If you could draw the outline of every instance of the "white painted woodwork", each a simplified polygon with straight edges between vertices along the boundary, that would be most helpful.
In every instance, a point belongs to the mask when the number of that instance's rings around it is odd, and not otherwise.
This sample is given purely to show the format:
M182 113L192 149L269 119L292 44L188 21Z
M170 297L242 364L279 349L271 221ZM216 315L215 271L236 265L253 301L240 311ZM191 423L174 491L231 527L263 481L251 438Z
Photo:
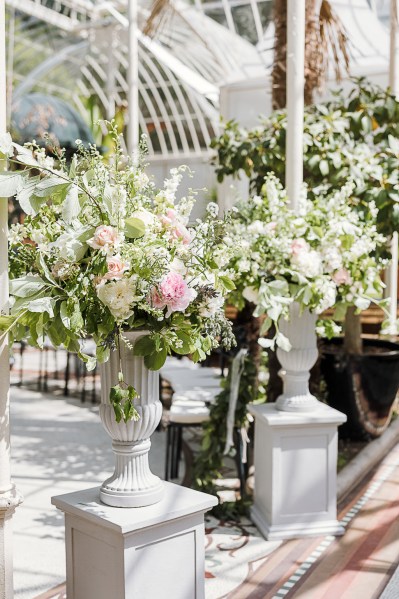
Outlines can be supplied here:
M149 466L148 455L151 446L150 437L157 427L162 415L162 405L159 399L159 371L149 371L145 366L143 358L134 356L132 350L122 341L120 347L120 363L118 350L111 352L110 359L105 363L100 365L101 385L101 394L100 417L105 429L112 439L112 448L116 458L115 470L112 476L105 481L101 488L101 500L106 504L117 507L141 507L160 501L163 494L163 485L159 478L152 473ZM109 392L111 387L118 384L118 375L121 366L125 382L135 388L139 396L135 401L135 406L141 418L137 421L116 422L114 410L109 400ZM147 331L123 333L131 346L146 333Z
M123 510L103 505L99 500L99 487L51 498L52 503L65 513L67 581L67 599L158 599L162 598L185 599L204 599L204 513L218 503L215 497L170 483L165 483L165 493L161 502L144 508Z
M305 412L317 410L321 404L309 391L309 384L310 370L316 362L318 355L315 327L317 316L308 310L304 310L301 315L299 303L294 302L290 307L290 320L281 319L279 323L280 330L289 340L292 346L289 352L285 351L280 348L277 349L277 356L282 367L280 374L283 380L283 394L279 396L276 402L277 409L285 411L296 411Z
M132 155L137 151L139 143L139 71L138 54L139 50L138 43L138 0L128 0L128 46L127 69L128 99L128 146L129 154Z
M21 503L22 497L16 490L11 480L10 465L10 435L9 412L9 391L10 387L9 368L9 348L7 336L2 336L0 340L0 599L12 599L14 595L13 590L13 569L12 530L11 519L16 507ZM2 197L0 188L0 313L7 314L9 309L8 262L8 200ZM0 3L0 136L6 132L6 51L5 28L5 8L4 3ZM0 160L0 168L6 167Z
M323 404L312 414L290 413L277 410L272 403L258 406L252 406L250 412L255 418L255 471L254 504L251 510L251 518L266 539L273 540L332 534L343 534L344 530L337 521L336 508L337 448L337 426L347 420L345 415Z

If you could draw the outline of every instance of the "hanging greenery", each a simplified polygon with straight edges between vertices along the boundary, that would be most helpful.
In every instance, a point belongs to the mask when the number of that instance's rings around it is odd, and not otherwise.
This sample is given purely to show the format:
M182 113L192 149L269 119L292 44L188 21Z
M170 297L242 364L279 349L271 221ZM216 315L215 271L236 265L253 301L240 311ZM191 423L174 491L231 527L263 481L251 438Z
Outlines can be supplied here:
M230 371L223 384L222 390L210 408L210 418L203 426L203 437L200 450L195 458L193 470L194 485L198 490L216 495L220 489L215 482L218 479L222 478L222 474L227 430L226 417L228 412L231 386L231 374ZM257 375L258 369L252 356L248 355L244 361L244 369L241 376L235 416L235 427L240 429L244 427L248 429L249 424L247 407L250 402L260 403L265 401L265 390L258 382ZM248 495L244 493L237 501L230 501L222 502L212 510L215 517L233 518L240 514L245 513L250 503ZM262 368L267 358L267 354L262 352ZM235 457L235 449L232 449L230 456Z

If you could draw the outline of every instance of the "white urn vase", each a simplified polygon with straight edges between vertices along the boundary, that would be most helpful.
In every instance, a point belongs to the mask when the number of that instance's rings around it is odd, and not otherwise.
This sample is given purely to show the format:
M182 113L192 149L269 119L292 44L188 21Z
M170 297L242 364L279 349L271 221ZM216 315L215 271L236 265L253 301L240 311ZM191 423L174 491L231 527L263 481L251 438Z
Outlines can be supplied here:
M293 412L305 412L317 410L321 405L317 398L310 393L309 384L310 370L317 360L318 354L316 335L315 329L317 316L306 309L301 313L299 304L295 302L290 306L290 320L281 319L279 323L280 330L289 340L292 346L290 352L278 348L277 353L282 369L279 373L283 380L283 394L279 396L276 402L277 410Z
M103 503L116 507L141 507L157 503L163 497L163 482L150 471L148 456L151 445L150 437L157 427L162 415L162 405L159 399L159 372L147 370L143 358L134 356L131 348L122 341L120 345L120 352L112 351L108 361L100 365L101 385L101 394L100 417L105 429L112 439L112 448L115 455L115 472L101 485L100 498ZM140 417L138 421L116 422L114 409L109 400L110 388L118 384L118 374L121 367L125 382L136 389L138 396L133 402ZM149 333L145 331L123 333L131 346L141 337Z

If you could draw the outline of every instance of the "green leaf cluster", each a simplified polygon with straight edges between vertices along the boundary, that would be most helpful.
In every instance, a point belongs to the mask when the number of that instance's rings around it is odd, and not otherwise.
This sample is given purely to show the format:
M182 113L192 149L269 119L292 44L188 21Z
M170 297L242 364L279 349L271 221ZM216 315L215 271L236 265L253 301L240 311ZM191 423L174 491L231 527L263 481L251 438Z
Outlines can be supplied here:
M399 231L399 103L389 89L383 89L362 79L355 79L352 91L347 95L341 91L334 94L332 100L305 108L304 123L304 178L309 188L309 197L317 198L318 190L322 188L328 191L339 189L350 179L355 182L353 205L356 209L366 210L371 200L375 201L378 209L377 222L379 232L388 237L395 231ZM245 130L234 121L227 122L221 135L213 140L211 145L215 152L213 161L219 182L227 176L239 177L241 172L250 178L252 190L260 194L266 175L272 172L285 184L285 152L287 119L286 110L273 112L254 129Z
M122 419L125 423L131 420L137 421L141 418L134 405L134 399L138 397L138 394L134 387L130 385L126 385L122 383L119 383L110 389L110 402L114 409L115 417L117 423L119 423Z

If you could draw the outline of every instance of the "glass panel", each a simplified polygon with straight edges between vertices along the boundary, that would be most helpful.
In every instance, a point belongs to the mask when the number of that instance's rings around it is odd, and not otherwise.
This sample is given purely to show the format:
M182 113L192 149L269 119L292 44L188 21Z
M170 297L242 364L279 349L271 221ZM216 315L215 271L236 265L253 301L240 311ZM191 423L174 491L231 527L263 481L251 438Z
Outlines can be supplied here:
M265 30L267 26L270 22L272 18L273 2L270 0L266 2L260 2L257 4L259 12L261 22L263 30Z
M249 5L244 5L240 6L232 7L231 10L237 33L250 42L254 44L258 42L258 38L256 30L254 18L251 6Z
M205 14L220 24L227 27L227 21L225 13L223 8L221 6L220 8L216 8L209 10L205 10Z

